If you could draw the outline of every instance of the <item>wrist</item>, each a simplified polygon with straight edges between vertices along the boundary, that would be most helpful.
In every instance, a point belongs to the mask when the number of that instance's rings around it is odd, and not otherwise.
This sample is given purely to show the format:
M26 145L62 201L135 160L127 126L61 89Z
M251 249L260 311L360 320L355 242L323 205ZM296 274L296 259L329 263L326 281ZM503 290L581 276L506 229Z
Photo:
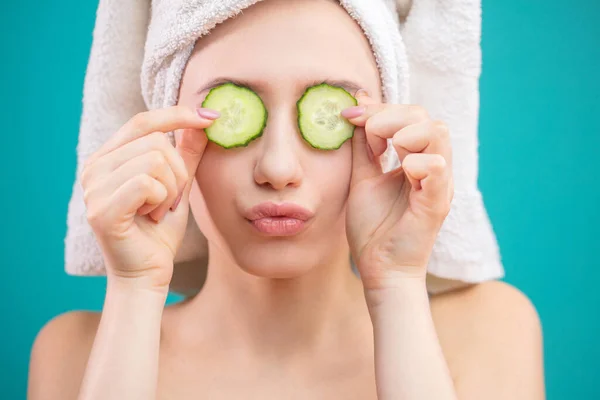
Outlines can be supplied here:
M126 324L137 323L143 323L160 324L167 297L167 293L153 288L149 288L144 285L133 284L128 281L121 281L112 279L108 281L102 312L104 318L113 321L121 321Z
M155 293L159 295L167 295L169 292L169 282L162 279L158 282L154 277L145 275L133 276L125 276L109 272L106 277L108 287L118 291L129 292L148 292Z
M132 295L138 295L153 296L158 298L167 297L169 290L169 285L158 285L154 283L152 279L143 276L137 277L124 277L111 274L107 274L107 291L114 292L121 294Z
M365 298L368 306L371 311L385 310L390 309L397 310L406 307L414 307L415 304L429 304L429 300L428 296L425 276L405 276L403 273L402 276L389 277L384 280L379 280L376 285L365 285Z

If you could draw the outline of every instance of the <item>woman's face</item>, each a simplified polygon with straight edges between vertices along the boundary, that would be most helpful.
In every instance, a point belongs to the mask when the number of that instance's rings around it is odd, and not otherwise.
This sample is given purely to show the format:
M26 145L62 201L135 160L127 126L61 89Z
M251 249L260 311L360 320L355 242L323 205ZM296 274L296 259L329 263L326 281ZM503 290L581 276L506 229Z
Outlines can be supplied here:
M225 149L209 141L195 176L203 198L194 190L190 201L193 213L201 229L211 241L215 237L209 230L216 229L236 262L245 272L264 277L279 278L299 276L314 267L329 262L337 249L347 250L345 231L345 206L349 191L352 157L351 140L346 141L340 149L331 151L316 150L303 140L298 129L296 103L308 86L326 81L343 87L353 95L358 88L365 88L375 99L380 97L379 73L368 42L360 28L337 2L326 0L265 0L245 10L239 15L218 26L207 36L198 41L184 73L178 103L198 108L215 82L240 82L254 90L262 99L268 111L267 124L262 136L243 148ZM264 202L297 204L313 213L300 233L287 236L268 235L258 230L246 219L248 210ZM212 219L209 227L205 217L207 209Z

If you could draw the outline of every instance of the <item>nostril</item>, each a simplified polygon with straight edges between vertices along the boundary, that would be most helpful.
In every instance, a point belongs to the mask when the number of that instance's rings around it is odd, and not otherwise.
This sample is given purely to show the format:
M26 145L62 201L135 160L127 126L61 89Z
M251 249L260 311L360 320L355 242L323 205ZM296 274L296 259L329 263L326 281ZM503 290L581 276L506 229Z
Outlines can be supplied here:
M254 172L254 178L257 183L264 187L268 186L276 190L281 190L290 187L298 186L301 182L302 178L302 171L298 159L295 157L286 158L285 154L282 153L276 154L272 152L263 156L257 163Z

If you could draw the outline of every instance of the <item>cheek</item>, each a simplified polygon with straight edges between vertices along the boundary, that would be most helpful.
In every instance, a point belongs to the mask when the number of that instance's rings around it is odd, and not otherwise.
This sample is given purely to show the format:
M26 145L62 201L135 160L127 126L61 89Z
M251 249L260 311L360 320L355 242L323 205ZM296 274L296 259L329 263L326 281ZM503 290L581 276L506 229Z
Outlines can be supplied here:
M310 176L311 186L315 187L320 193L321 200L325 209L333 209L338 210L343 207L349 194L351 176L352 156L350 140L339 149L322 153L321 156L316 158L310 164L310 172L306 174Z
M242 149L236 150L232 149L226 150L213 143L209 142L196 172L196 178L205 206L205 210L209 213L212 223L222 231L226 231L240 222L240 216L236 204L236 196L240 190L240 184L248 179L248 167L252 161L248 159L249 154Z
M236 180L235 171L240 171L239 165L236 165L235 158L220 154L226 150L218 149L216 145L209 143L196 172L196 179L208 206L211 207L215 201L227 201L228 198L233 197L234 192L232 186Z

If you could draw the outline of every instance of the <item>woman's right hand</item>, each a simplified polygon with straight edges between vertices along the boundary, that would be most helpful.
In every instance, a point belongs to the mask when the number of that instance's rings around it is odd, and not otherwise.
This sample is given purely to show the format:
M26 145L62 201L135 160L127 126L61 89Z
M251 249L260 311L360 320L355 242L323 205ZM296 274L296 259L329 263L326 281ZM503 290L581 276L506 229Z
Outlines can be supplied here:
M174 258L184 236L189 212L189 194L196 170L208 141L203 129L211 125L217 115L180 106L139 113L125 124L97 151L86 161L81 177L88 220L100 245L105 261L108 279L125 281L151 289L167 290L172 276ZM174 148L164 132L172 131L182 129Z

